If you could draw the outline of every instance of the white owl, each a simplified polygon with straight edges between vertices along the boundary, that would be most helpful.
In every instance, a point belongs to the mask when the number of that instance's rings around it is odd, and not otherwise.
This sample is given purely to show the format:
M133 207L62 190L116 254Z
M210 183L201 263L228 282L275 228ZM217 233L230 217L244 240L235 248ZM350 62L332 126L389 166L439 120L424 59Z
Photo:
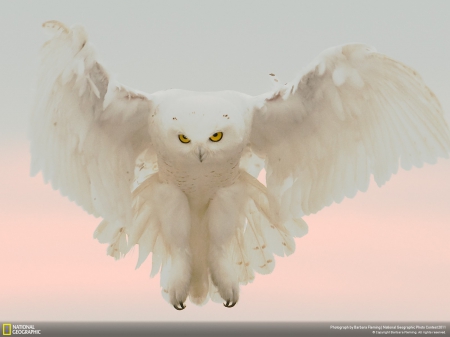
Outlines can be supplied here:
M274 255L290 255L295 249L294 238L307 234L307 224L300 218L367 189L372 174L378 185L384 184L400 167L407 169L427 163L435 163L438 157L448 157L450 149L450 131L438 100L414 70L377 52L371 47L354 43L325 50L295 80L277 87L275 91L255 97L231 91L201 93L181 90L169 90L148 94L131 89L116 82L97 60L94 50L82 26L69 28L54 20L43 24L54 36L43 45L37 97L33 112L30 133L33 176L41 170L45 180L93 216L104 218L93 235L102 243L109 243L107 253L117 259L139 245L138 267L152 253L152 276L161 271L162 295L178 310L184 309L187 297L198 306L209 300L224 301L225 307L233 307L239 299L239 285L253 281L255 271L264 275L273 271L275 262ZM267 188L255 178L264 167L266 171Z

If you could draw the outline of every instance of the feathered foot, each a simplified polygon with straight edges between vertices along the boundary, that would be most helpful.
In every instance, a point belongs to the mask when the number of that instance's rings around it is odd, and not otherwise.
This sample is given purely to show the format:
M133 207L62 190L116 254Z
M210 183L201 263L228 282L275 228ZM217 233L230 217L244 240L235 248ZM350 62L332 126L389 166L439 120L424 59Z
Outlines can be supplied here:
M171 305L177 310L181 310L185 309L185 303L189 293L192 270L191 263L191 254L189 244L190 222L190 213L189 204L186 195L174 185L158 183L152 186L151 196L155 205L161 205L156 215L160 222L162 237L170 252L167 256L161 272L161 285L163 288L163 292L169 294L166 298Z
M241 226L242 208L246 201L245 185L241 182L238 182L228 187L223 188L217 191L215 196L210 202L208 210L209 232L210 236L209 259L209 268L212 282L216 286L221 297L225 301L224 306L228 308L234 307L239 298L239 279L234 265L228 253L233 238L235 237L237 228Z
M187 251L183 254L182 252L178 251L171 257L168 282L166 286L167 292L169 296L168 300L171 305L177 310L182 310L186 307L185 303L189 294L191 275L190 255Z
M235 306L239 299L239 283L235 274L233 270L226 265L226 263L220 263L220 267L216 270L211 270L211 278L214 284L219 292L220 296L226 302L222 304L227 308L231 308Z
M175 277L173 282L170 282L168 293L169 293L170 302L174 307L174 308L178 310L182 310L186 308L185 302L187 298L189 291L189 284L190 286L189 278L186 279L186 276L182 277L176 278ZM173 270L174 274L177 271Z

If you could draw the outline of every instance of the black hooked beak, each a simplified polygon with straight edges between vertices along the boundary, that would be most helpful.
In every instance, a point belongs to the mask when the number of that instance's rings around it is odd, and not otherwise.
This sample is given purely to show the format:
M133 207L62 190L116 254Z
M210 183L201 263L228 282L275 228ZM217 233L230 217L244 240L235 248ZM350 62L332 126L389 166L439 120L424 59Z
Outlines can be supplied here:
M206 154L204 150L200 147L198 147L198 157L200 162L203 162L206 157Z

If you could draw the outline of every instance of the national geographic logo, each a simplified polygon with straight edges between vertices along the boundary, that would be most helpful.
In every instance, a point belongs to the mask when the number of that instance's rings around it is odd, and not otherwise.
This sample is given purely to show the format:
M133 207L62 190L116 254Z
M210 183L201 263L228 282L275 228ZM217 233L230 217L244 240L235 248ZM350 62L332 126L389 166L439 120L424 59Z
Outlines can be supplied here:
M2 332L3 336L20 335L24 335L41 334L41 330L37 329L36 329L34 325L25 325L19 324L3 323L2 328Z
M10 336L11 334L11 324L5 324L7 323L3 324L2 328L2 332L4 336Z

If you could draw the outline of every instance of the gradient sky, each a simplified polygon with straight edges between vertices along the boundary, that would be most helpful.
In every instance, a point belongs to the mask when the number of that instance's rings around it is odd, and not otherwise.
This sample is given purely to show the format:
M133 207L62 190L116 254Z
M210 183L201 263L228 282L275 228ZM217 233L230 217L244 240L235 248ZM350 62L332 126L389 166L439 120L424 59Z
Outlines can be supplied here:
M93 239L92 234L99 221L43 183L41 176L29 177L29 154L26 130L35 87L39 47L46 40L40 26L46 20L56 19L69 25L80 23L86 27L103 63L122 83L146 92L175 88L203 91L232 89L255 95L271 90L268 73L274 72L283 81L289 81L323 49L348 42L366 43L416 69L439 98L445 110L450 113L450 21L450 1L429 1L94 1L0 1L0 256L0 321L63 320L225 321L234 320L254 321L393 320L450 320L450 160L440 160L437 165L400 172L381 188L372 183L368 191L305 218L310 228L309 235L297 240L297 250L291 257L277 258L277 265L272 275L258 275L253 283L241 288L240 302L232 310L211 302L200 308L187 301L187 310L178 313L160 296L159 275L151 280L149 260L136 272L137 250L118 262L106 255L106 247Z

